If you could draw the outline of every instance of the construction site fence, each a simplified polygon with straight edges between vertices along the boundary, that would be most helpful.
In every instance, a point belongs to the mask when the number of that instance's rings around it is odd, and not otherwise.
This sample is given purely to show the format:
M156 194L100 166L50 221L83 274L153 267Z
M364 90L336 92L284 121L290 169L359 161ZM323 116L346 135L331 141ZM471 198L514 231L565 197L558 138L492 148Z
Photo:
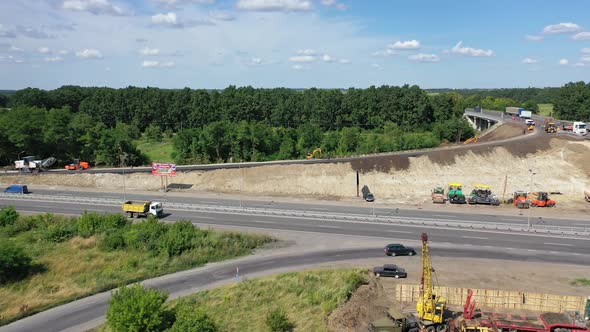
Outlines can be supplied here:
M490 289L472 289L473 293L472 299L476 300L477 308L527 310L545 312L558 312L575 311L584 312L587 300L587 296L567 296L551 294L519 291L496 290ZM468 293L468 288L442 287L434 287L434 294L447 298L448 304L455 306L464 306ZM401 303L406 302L418 302L420 297L420 285L402 284L396 284L395 299Z

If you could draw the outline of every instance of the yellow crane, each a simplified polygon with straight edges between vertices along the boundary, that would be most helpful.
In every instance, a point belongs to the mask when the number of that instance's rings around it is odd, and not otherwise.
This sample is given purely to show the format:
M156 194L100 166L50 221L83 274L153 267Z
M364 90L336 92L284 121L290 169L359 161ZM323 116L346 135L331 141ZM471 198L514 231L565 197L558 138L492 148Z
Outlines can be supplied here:
M428 236L425 232L421 234L422 246L422 274L421 281L420 298L417 304L418 317L425 328L427 332L446 332L448 326L444 316L445 314L447 299L441 296L438 296L433 293L433 285L432 272L434 272L431 263L428 244Z
M321 148L317 148L312 151L313 152L308 153L307 158L308 159L312 159L316 158L316 155L319 155L320 158L322 155L322 150Z

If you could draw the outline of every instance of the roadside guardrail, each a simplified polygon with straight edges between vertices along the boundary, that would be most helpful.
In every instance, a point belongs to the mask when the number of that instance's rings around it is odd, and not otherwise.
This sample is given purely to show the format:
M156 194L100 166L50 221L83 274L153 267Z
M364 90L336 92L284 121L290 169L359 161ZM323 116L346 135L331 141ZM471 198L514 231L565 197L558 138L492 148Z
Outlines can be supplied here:
M578 238L590 240L590 227L559 226L547 225L533 225L529 226L525 224L494 223L490 222L440 220L429 218L397 217L378 215L370 215L335 213L316 212L271 208L192 204L165 202L165 209L174 210L186 210L198 212L233 214L259 215L316 219L332 222L376 223L385 224L424 227L442 227L466 230L489 231L512 233L524 233ZM0 200L17 200L21 201L32 200L67 202L86 204L99 204L115 206L122 204L122 200L106 198L83 198L85 197L38 195L34 194L22 195L7 194L1 193Z

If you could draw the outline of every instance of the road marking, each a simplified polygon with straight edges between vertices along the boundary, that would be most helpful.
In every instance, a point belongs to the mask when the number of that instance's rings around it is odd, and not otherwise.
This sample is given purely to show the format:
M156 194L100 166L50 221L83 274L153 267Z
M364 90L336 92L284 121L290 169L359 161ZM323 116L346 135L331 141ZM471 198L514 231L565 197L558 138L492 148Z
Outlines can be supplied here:
M566 244L554 243L548 242L544 242L545 245L549 245L564 246L572 247L574 245Z
M334 228L338 229L342 227L327 225L315 225L315 227L326 228Z
M578 256L582 254L578 253L573 253L573 255L574 255Z
M587 224L574 224L572 225L577 226L590 227L590 223L585 223Z
M475 239L488 240L489 238L484 237L472 236L460 236L463 238Z
M507 219L503 218L500 220L507 221L515 221L519 222L524 220L521 219Z
M472 246L472 244L462 244L465 246Z
M458 216L450 215L446 215L434 214L431 216L438 217L448 217L455 218Z
M414 234L414 232L406 231L389 230L388 230L386 230L386 232L395 233L401 233L410 234Z
M277 224L277 222L269 221L264 221L256 220L258 221L254 221L252 222L258 223L262 223L273 224Z
M548 251L551 253L555 254L559 254L559 252L553 251Z
M529 252L535 252L538 250L532 249L528 249Z

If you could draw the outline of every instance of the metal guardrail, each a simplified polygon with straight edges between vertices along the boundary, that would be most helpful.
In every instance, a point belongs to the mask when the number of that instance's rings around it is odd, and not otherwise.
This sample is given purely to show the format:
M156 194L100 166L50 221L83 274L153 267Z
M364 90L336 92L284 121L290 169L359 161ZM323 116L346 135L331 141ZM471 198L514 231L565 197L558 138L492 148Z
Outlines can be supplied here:
M376 215L345 214L339 213L324 213L295 210L253 207L239 207L215 205L187 204L183 203L165 202L165 209L176 210L186 210L200 212L234 214L260 215L314 219L318 219L326 221L340 222L375 223L384 224L427 227L441 227L467 230L494 231L511 233L516 232L520 233L539 234L577 238L590 240L590 227L559 226L543 225L532 225L500 223L469 221L458 221L440 220L425 218L380 216ZM26 195L20 195L0 194L0 199L15 200L31 200L36 199L40 200L92 204L101 204L117 206L121 204L122 200L102 198L92 199L70 196Z

